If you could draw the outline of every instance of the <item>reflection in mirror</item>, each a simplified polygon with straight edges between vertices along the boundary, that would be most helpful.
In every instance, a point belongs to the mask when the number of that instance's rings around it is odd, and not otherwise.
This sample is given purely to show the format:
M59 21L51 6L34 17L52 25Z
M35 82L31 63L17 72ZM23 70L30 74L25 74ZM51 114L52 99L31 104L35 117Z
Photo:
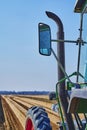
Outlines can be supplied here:
M48 25L41 23L39 23L39 53L43 55L50 56L51 54L51 34L50 27Z

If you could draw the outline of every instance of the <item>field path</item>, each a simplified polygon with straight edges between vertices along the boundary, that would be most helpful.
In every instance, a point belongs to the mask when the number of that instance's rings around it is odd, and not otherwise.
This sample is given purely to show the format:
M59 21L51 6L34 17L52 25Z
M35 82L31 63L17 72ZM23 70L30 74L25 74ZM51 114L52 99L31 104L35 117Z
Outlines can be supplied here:
M61 119L60 118L58 114L58 113L55 112L51 110L51 107L54 102L55 104L55 101L50 101L48 98L48 96L39 96L41 95L37 96L32 96L26 95L28 96L20 95L5 95L7 96L2 96L2 103L4 112L5 120L4 127L6 128L1 130L24 130L25 128L26 114L28 109L33 106L40 106L45 108L48 114L48 116L50 119L52 127L52 130L57 130L58 128L57 122Z

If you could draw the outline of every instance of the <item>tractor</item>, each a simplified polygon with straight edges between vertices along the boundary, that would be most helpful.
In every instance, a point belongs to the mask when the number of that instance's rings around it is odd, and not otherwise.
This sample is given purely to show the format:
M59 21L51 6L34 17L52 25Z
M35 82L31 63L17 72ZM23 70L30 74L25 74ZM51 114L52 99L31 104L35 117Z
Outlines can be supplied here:
M57 39L51 39L51 30L50 26L42 22L38 24L39 40L39 53L42 55L49 56L52 54L53 54L58 64L58 81L56 85L56 98L58 106L58 111L61 119L59 122L58 120L59 130L87 130L87 13L87 0L77 0L74 8L74 12L80 14L80 19L79 38L78 36L77 40L65 40L64 37L63 25L61 20L58 16L51 12L46 11L47 16L52 19L57 23L58 27L58 34ZM27 116L25 129L28 130L52 130L51 124L47 114L44 108L38 106L34 106L28 109ZM69 76L65 70L65 44L67 43L76 44L77 47L78 45L78 53L77 66L77 70L71 74ZM58 55L57 56L54 50L53 51L52 44L53 42L56 42L57 44ZM74 75L76 78L74 82L71 79Z

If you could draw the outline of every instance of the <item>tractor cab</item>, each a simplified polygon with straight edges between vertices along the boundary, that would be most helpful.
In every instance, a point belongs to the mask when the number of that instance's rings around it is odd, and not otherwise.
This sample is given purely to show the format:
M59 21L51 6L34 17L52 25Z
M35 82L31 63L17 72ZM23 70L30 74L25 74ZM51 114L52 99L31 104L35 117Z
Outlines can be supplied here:
M51 12L46 12L47 16L51 18L56 22L59 27L59 31L60 31L59 35L56 40L52 39L51 38L51 30L49 26L49 25L43 23L39 23L38 30L39 28L39 53L43 55L50 56L52 52L58 64L58 68L60 73L58 73L59 78L60 77L56 86L56 90L58 105L59 103L60 113L62 120L63 127L60 128L60 130L67 130L67 129L64 122L67 122L68 128L70 130L77 130L75 127L75 123L74 123L73 119L75 119L76 122L79 130L86 130L87 118L87 77L87 0L77 0L75 5L74 12L79 13L80 13L81 17L80 18L80 23L79 36L77 40L65 40L63 36L62 38L61 35L64 35L63 32L62 22L61 22L60 18ZM77 47L78 45L78 55L77 64L77 68L76 72L75 72L70 75L69 76L65 70L64 63L65 62L64 55L65 55L64 50L65 50L64 45L64 44L69 43L76 44ZM51 46L52 42L57 42L58 44L58 55L55 54L55 52ZM76 78L76 81L74 82L71 81L70 77L74 76L75 74ZM82 114L84 118L83 118L85 121L85 126L84 123L82 121L82 116L79 116L79 114ZM63 114L64 112L65 119L63 118ZM67 87L65 87L65 85L67 82ZM62 49L64 51L61 51L61 47ZM64 62L61 62L61 58L62 60ZM73 117L74 115L74 118Z
M77 80L78 78L77 82L80 86L80 89L75 89L72 93L70 99L69 106L68 108L69 112L74 113L87 113L87 1L83 0L85 1L78 0L78 2L76 3L74 11L78 13L81 13L81 18L80 25L81 23L80 30L80 38L82 42L84 41L85 43L79 43L80 45L79 44L78 59L78 64L79 62L77 69L78 67L77 71L82 75L76 75L78 76Z

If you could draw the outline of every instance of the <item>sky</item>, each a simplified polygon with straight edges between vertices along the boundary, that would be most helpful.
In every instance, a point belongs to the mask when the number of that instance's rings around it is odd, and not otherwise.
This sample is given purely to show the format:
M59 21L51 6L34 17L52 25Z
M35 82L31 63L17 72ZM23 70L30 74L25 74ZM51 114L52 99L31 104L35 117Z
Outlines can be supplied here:
M52 39L56 39L57 27L55 22L47 17L45 13L45 11L49 11L54 13L59 16L63 23L65 35L65 39L73 40L77 40L79 36L79 24L80 15L75 13L74 13L73 9L74 11L75 0L36 0L38 1L32 0L2 0L4 1L0 1L0 90L23 91L51 91L55 90L55 86L58 80L57 69L57 63L53 55L49 56L51 57L46 57L39 54L38 47L38 23L41 22L45 23L49 25L50 25L52 35ZM77 46L66 43L65 45L66 53L66 70L68 74L72 73L72 72L76 71L77 57ZM56 53L56 43L52 43L52 47Z

